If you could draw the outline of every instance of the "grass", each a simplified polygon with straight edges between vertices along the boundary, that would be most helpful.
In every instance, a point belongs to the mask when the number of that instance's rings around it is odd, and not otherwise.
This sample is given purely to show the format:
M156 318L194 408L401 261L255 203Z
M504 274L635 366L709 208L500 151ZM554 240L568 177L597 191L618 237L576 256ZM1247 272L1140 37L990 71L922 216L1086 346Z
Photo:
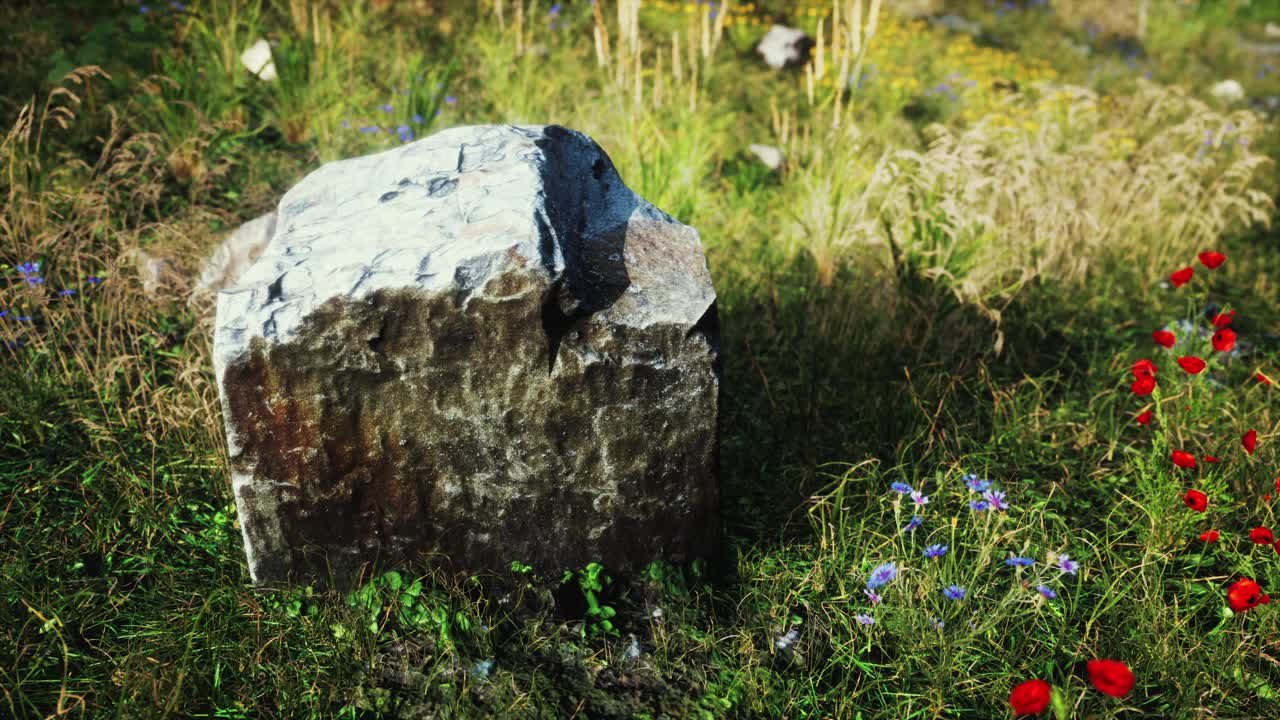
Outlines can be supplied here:
M1276 387L1255 381L1258 370L1280 382L1274 217L1276 134L1272 120L1213 100L1207 88L1239 59L1224 38L1266 20L1255 6L1151 1L1143 56L1076 29L1066 39L1096 46L1089 57L1063 47L1063 14L952 3L989 29L976 41L881 11L872 29L869 4L788 3L731 3L718 23L681 3L585 3L491 4L223 0L186 6L61 2L0 7L0 62L9 69L0 103L0 408L0 713L18 717L366 718L381 717L1010 718L1009 690L1031 677L1054 684L1058 717L1270 718L1280 695L1278 603L1232 613L1226 587L1244 576L1280 597L1280 553L1247 537L1254 527L1276 528ZM722 462L726 566L653 566L636 578L589 566L563 577L516 563L503 577L453 577L425 566L376 576L342 597L310 588L251 588L230 488L210 351L213 302L186 303L203 258L229 229L272 207L282 192L323 161L376 151L451 125L505 122L567 124L597 139L634 190L700 231L719 297L724 356ZM769 72L751 51L775 11L824 36L821 69ZM1219 353L1181 328L1174 351L1154 346L1150 333L1182 317L1202 323L1206 303L1232 309L1245 353ZM1125 661L1137 678L1122 700L1093 690L1084 664L1095 657ZM276 42L277 83L262 83L239 67L238 53L260 35ZM153 296L143 292L132 250L169 258L177 271ZM784 148L786 167L766 173L745 150L752 141ZM1146 356L1159 366L1154 394L1135 396L1131 365ZM1188 472L1169 462L1174 448L1223 458ZM971 474L1001 492L1008 509L983 508ZM1188 376L1173 361L1181 353L1211 358L1209 371ZM1182 503L1192 486L1211 498L1204 515ZM871 589L872 570L892 561L898 576ZM1240 78L1252 93L1272 92L1274 76ZM1195 256L1211 248L1229 257L1211 272ZM1171 288L1170 272L1193 266L1190 284ZM1260 439L1250 455L1239 444L1251 427Z

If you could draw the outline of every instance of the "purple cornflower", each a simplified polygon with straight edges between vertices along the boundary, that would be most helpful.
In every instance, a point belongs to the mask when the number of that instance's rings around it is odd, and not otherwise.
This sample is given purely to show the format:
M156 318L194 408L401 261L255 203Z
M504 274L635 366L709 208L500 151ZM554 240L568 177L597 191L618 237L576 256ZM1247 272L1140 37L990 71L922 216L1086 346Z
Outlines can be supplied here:
M90 283L95 285L103 281L102 279L95 276L91 276L87 278L86 277L86 281Z
M377 126L365 126L358 129L360 133L371 134L375 133L380 132L380 128Z
M1058 567L1061 571L1070 574L1075 575L1079 567L1079 563L1070 559L1068 555L1063 554L1059 556Z
M9 311L0 311L0 318L2 318L6 317L10 314Z
M29 316L15 316L15 320L19 322L29 322L33 319Z
M34 263L28 262L20 265L16 268L18 272L24 275L31 274L38 274L41 265L37 262Z
M43 284L44 280L42 277L34 276L26 278L27 283L32 285Z
M911 498L915 504L922 506L929 504L929 497L918 491L912 491Z
M556 3L548 10L548 16L555 17L559 15L561 11L561 7L560 3Z
M955 584L952 585L944 589L943 593L948 599L955 600L963 599L966 595L966 589Z
M862 625L873 625L875 622L874 618L868 614L864 613L857 614L855 617L858 623Z
M390 113L394 111L393 104L387 103L380 106L381 109L385 112Z
M977 500L975 501L970 501L969 504L971 511L983 511L989 509L989 503L985 500Z
M413 123L417 124L421 124L424 119L422 115L415 113L411 119Z
M1009 558L1004 561L1007 566L1014 567L1024 567L1033 565L1035 561L1031 558L1027 557L1017 556Z
M873 590L880 587L893 580L897 577L897 569L895 563L889 562L876 567L872 572L867 584L867 588Z
M445 100L446 104L451 105L456 105L457 101L456 97L450 95L446 95Z
M900 481L892 482L890 489L895 492L903 494L909 494L913 492L911 486L906 483Z
M59 291L58 295L64 297L76 294L76 290L72 289L65 289L60 291Z
M401 142L408 142L414 138L414 131L407 125L402 125L395 129Z
M1042 584L1037 586L1037 590L1041 595L1047 599L1055 599L1057 596L1056 592L1047 586Z
M990 480L977 478L979 477L972 473L961 476L969 490L976 492L985 492L990 486Z
M930 558L935 558L940 557L946 554L949 548L947 545L937 544L932 544L923 551L923 556Z
M922 516L914 515L909 523L904 527L902 532L911 532L918 528L922 523Z
M869 601L874 605L879 604L883 599L881 595L875 592L869 588L863 590Z
M1007 510L1009 506L1006 501L1006 494L1002 491L990 489L983 493L983 497L989 504L992 509L999 511Z

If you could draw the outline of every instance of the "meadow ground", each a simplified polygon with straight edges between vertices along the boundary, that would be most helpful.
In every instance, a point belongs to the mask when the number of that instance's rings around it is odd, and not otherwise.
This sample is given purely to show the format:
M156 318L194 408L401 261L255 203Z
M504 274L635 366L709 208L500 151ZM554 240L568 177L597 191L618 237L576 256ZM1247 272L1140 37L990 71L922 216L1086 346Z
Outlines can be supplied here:
M1146 2L1140 46L1069 13L1088 2L947 3L985 29L977 38L857 3L735 3L725 9L685 4L267 0L148 4L67 0L0 7L0 409L0 715L23 717L1010 718L1010 692L1027 679L1049 681L1056 718L1276 718L1280 713L1280 601L1280 544L1274 544L1280 473L1280 386L1280 256L1273 231L1277 134L1268 117L1211 97L1211 83L1234 76L1252 97L1280 95L1280 76L1258 49L1266 2ZM641 577L613 578L596 565L556 578L519 563L487 583L426 570L379 575L349 595L250 587L230 488L210 355L212 303L185 304L202 259L229 229L271 208L285 190L321 162L381 150L454 124L566 124L598 140L631 188L700 232L719 297L724 356L722 457L726 566L651 566ZM809 68L770 72L751 49L779 11L823 40ZM277 80L263 83L240 66L239 53L260 36L273 40ZM170 257L178 273L149 297L129 252ZM1135 684L1101 692L1088 661L1124 662ZM746 150L753 141L783 148L788 164L772 173Z

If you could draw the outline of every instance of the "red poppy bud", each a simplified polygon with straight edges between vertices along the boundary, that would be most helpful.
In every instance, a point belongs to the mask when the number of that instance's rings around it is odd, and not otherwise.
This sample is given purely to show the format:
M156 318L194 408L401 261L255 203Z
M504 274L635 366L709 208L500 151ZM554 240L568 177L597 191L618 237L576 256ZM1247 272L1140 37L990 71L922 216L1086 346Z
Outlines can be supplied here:
M1153 417L1153 412L1149 410L1144 412L1137 416L1136 422L1141 425L1149 425Z
M1152 332L1152 336L1155 343L1166 348L1171 348L1176 342L1176 336L1173 332L1161 330Z
M1206 512L1208 500L1206 494L1197 490L1192 489L1187 491L1183 498L1185 504L1190 508L1198 512Z
M1150 395L1156 386L1156 381L1154 377L1150 376L1138 377L1131 386L1131 390L1138 396L1143 396Z
M1051 696L1051 686L1045 680L1033 679L1021 683L1012 690L1009 701L1016 715L1032 715L1041 713L1049 707Z
M1229 326L1233 321L1236 311L1233 310L1225 314L1216 314L1212 320L1214 327L1220 328Z
M1241 443L1247 453L1251 455L1253 454L1257 443L1257 433L1255 429L1251 429L1242 436Z
M1271 544L1275 542L1274 536L1271 530L1265 527L1257 527L1250 531L1249 537L1251 541L1256 544Z
M1257 382L1268 385L1272 384L1272 380L1266 375L1259 371L1260 372L1256 372L1254 377Z
M1215 350L1219 352L1229 352L1236 347L1237 334L1231 328L1223 328L1216 331L1212 337L1212 345Z
M1134 685L1136 680L1134 673L1123 662L1110 660L1090 660L1087 665L1088 674L1094 687L1103 693L1115 697L1122 697L1130 692Z
M1172 461L1176 466L1188 469L1196 468L1196 460L1193 454L1180 450L1174 450L1172 453Z
M1278 541L1273 545L1273 549L1277 552L1275 553L1280 554L1280 541Z
M1190 374L1197 374L1206 368L1206 362L1198 357L1190 356L1179 357L1177 362L1183 370Z
M1270 493L1263 495L1263 498L1265 502L1269 502L1271 501L1272 497Z
M1204 461L1208 463L1216 463L1220 462L1220 458L1216 456L1209 455L1205 455L1203 458Z
M1158 369L1149 359L1144 359L1135 362L1131 369L1132 375L1136 378L1151 376L1156 376Z
M1181 287L1191 280L1193 276L1193 268L1189 267L1186 267L1171 274L1170 279L1172 283L1175 287Z
M1200 252L1198 256L1201 263L1208 269L1215 269L1222 265L1226 258L1223 253L1212 251Z
M1269 597L1262 593L1259 585L1254 580L1247 578L1241 578L1233 583L1229 588L1227 594L1228 603L1233 611L1239 613L1253 608L1260 604L1265 604L1269 603Z
M1215 542L1219 540L1220 535L1217 530L1211 530L1201 534L1199 537L1202 541L1209 542Z

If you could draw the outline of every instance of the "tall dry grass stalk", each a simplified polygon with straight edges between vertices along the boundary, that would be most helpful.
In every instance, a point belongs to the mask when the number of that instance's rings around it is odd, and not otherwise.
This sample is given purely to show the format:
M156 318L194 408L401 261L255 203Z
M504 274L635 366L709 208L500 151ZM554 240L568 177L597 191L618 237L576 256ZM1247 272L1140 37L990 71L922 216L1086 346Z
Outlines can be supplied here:
M833 91L822 100L822 104L831 103L831 127L839 128L850 108L844 94L849 91L850 79L860 76L862 64L876 29L882 0L871 0L864 17L864 6L862 0L832 0L832 17L829 42L824 33L825 25L821 19L818 25L814 57L805 66L806 85L808 102L811 107L815 104L816 89L827 79L828 72L834 72ZM827 58L828 48L832 55L829 62Z

